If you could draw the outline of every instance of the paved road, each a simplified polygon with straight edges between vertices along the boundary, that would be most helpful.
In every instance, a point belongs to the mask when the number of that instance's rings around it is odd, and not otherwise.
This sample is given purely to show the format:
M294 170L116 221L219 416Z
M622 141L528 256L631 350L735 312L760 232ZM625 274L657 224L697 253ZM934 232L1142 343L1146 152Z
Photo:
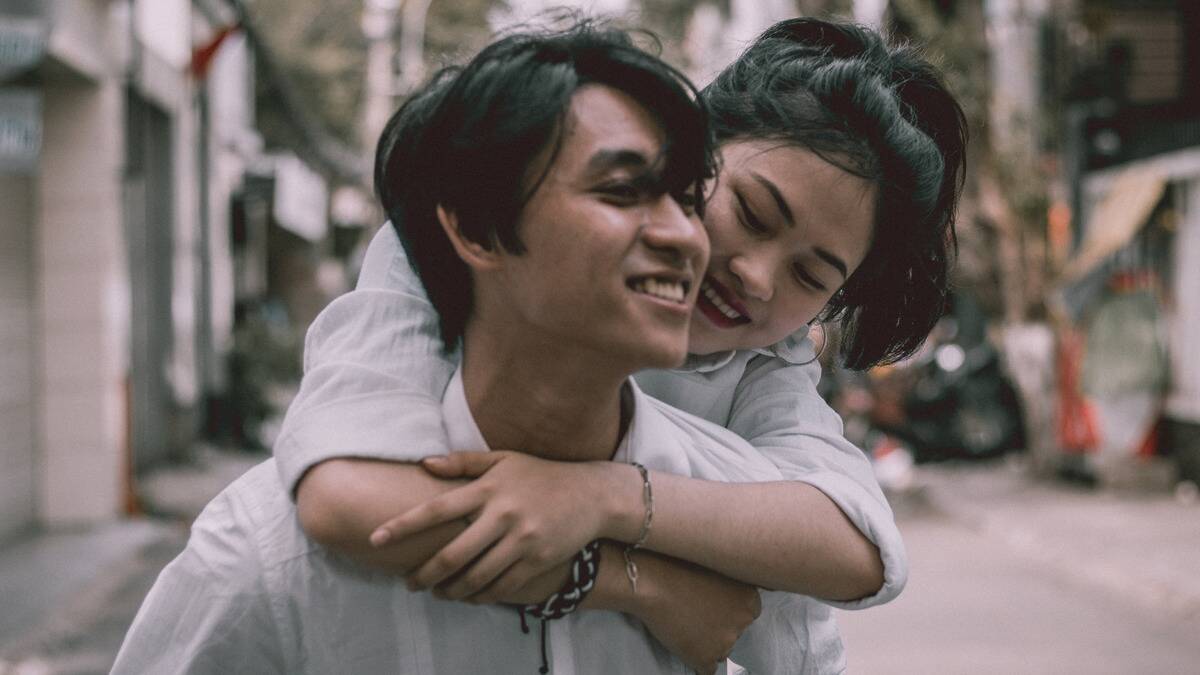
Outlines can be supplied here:
M1068 567L1049 564L925 508L914 507L897 509L913 569L906 592L892 604L865 612L840 614L839 620L849 653L849 672L856 675L955 674L987 675L1045 674L1130 675L1200 673L1200 617L1181 618L1148 611L1143 605L1127 602L1072 574Z

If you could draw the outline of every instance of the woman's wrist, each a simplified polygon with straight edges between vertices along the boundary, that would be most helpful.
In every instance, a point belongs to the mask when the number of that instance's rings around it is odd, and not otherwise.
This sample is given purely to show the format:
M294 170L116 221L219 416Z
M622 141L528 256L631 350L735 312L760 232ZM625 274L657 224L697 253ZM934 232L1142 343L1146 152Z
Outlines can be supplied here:
M604 515L602 527L598 537L629 544L638 540L645 521L645 506L642 477L638 469L631 465L618 462L604 462L604 472L602 510Z

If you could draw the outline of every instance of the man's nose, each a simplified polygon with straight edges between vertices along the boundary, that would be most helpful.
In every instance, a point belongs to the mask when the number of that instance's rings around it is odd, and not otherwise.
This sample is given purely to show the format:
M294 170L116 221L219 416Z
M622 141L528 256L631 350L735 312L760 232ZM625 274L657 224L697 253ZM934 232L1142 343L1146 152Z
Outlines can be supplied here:
M764 256L750 253L741 253L731 257L729 264L730 271L739 281L743 293L762 302L769 302L773 296L772 266Z
M676 200L667 194L650 204L646 213L646 222L643 228L643 239L648 246L663 255L681 262L688 262L694 265L693 270L700 274L707 265L709 250L709 242L707 234L698 216L684 209Z

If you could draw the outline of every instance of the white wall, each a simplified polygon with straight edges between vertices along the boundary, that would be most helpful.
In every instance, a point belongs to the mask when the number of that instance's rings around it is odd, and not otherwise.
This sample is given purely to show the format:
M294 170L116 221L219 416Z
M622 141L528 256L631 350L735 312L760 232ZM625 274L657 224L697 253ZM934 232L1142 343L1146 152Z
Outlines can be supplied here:
M42 351L38 364L40 376L40 514L45 524L56 524L107 519L119 513L126 431L125 377L128 369L129 290L123 234L121 179L124 136L124 91L120 80L112 76L95 85L83 83L48 83L45 89L43 160L37 195L39 216L35 259L40 272L39 304Z
M191 0L135 0L133 22L135 32L141 42L175 68L181 70L187 67L191 53L190 35L191 21Z
M1168 412L1182 420L1200 424L1200 173L1181 182L1178 189L1182 196L1182 210L1175 242L1175 264L1174 296L1176 301L1171 324L1171 363L1172 385L1168 401Z

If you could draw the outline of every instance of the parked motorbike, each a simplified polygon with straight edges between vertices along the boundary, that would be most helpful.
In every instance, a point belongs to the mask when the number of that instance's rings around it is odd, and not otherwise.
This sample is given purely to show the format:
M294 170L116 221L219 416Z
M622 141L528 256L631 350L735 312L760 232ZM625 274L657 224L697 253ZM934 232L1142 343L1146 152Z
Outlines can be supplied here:
M970 300L960 296L955 303L955 311L942 320L920 352L902 363L865 374L843 373L834 379L836 392L831 399L845 421L847 437L877 457L877 461L897 448L906 449L917 462L995 457L1025 447L1024 425L1018 395L1003 366L999 353L986 338L982 317Z

